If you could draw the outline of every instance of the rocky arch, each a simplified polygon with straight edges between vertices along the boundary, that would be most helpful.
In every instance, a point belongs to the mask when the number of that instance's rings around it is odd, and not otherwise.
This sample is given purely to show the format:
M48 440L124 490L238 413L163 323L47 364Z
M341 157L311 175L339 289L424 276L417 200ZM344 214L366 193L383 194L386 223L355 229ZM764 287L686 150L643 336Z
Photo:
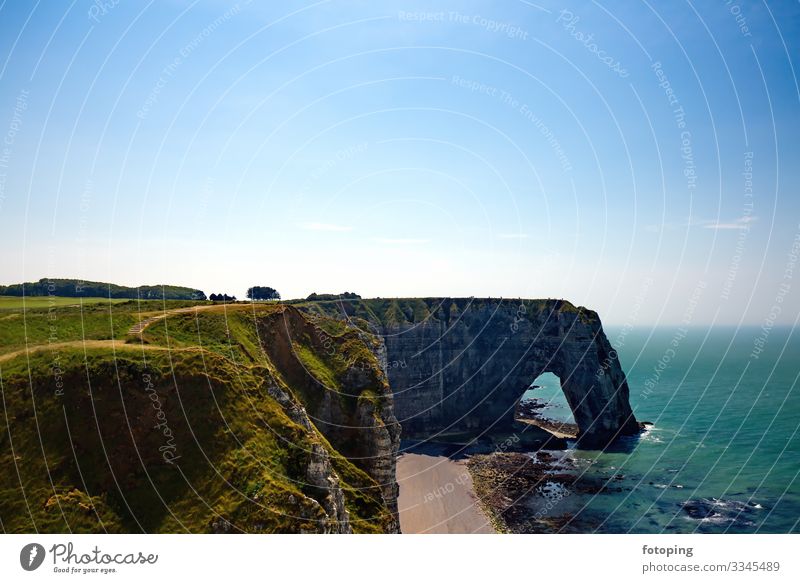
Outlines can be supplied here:
M515 405L532 380L546 372L556 374L579 429L578 442L585 447L603 447L619 436L636 434L640 429L629 404L629 388L617 356L606 337L596 313L559 300L477 300L470 298L427 300L430 314L420 321L384 322L381 328L385 340L389 362L403 363L387 370L395 404L395 413L401 425L404 438L435 439L445 434L477 435L513 429Z

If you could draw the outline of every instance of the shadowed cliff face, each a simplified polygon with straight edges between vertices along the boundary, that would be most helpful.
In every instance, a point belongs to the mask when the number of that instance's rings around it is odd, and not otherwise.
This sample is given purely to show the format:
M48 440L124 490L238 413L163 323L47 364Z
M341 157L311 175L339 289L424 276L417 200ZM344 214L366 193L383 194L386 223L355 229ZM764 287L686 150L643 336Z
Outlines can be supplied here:
M401 423L404 437L426 439L448 434L488 434L501 431L513 431L515 405L534 379L545 371L557 375L580 431L579 442L583 447L602 447L618 436L635 434L640 430L629 404L629 389L615 352L609 344L596 313L560 300L445 299L362 300L354 302L338 302L318 308L330 314L335 310L358 324L360 317L368 320L373 330L384 338L387 350L389 383L394 394L395 415Z
M393 413L392 396L385 373L385 348L379 338L351 329L330 326L339 322L327 322L328 330L293 308L287 307L279 313L257 321L263 350L273 361L281 363L281 374L301 400L311 421L334 447L340 453L366 472L377 484L378 494L392 513L392 520L386 527L386 532L400 532L397 517L398 488L395 468L400 442L400 427Z

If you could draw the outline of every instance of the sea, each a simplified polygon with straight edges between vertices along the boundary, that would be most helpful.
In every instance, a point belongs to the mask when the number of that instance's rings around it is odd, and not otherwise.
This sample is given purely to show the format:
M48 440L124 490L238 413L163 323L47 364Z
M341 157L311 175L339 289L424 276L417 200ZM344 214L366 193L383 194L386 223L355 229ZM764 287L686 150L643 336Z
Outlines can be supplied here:
M629 382L631 405L638 420L653 423L640 437L624 438L607 451L580 450L574 444L565 452L553 452L561 469L578 475L575 487L544 488L524 503L541 516L563 518L553 527L557 532L604 533L800 533L800 331L789 328L675 328L637 329L606 327L607 336L616 349ZM525 395L547 405L541 414L557 420L572 421L572 416L555 375L544 375L533 381L537 387Z

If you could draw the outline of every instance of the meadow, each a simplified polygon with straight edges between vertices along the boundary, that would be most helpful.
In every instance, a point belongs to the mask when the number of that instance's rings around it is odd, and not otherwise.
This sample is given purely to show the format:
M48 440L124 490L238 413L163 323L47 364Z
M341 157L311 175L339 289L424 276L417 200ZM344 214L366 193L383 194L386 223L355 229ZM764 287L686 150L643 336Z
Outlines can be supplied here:
M89 340L124 340L130 327L142 319L173 309L211 303L185 300L138 300L95 298L77 298L48 296L24 298L20 297L0 296L0 355L16 352L37 345L48 345Z

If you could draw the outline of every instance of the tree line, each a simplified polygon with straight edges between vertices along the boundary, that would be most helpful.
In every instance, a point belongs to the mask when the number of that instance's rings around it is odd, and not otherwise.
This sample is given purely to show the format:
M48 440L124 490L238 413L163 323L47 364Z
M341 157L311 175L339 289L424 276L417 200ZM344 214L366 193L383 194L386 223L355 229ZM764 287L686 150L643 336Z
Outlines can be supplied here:
M30 282L0 286L0 295L15 296L98 297L104 297L116 299L142 299L185 300L206 300L206 295L202 290L179 286L163 285L153 285L130 287L103 282L85 281L77 279L52 278L43 278L36 282Z
M280 293L272 287L266 286L254 286L247 289L246 295L247 299L256 301L273 300L280 300L281 298ZM219 301L230 302L237 301L236 295L229 295L225 293L213 293L208 297L212 301Z

